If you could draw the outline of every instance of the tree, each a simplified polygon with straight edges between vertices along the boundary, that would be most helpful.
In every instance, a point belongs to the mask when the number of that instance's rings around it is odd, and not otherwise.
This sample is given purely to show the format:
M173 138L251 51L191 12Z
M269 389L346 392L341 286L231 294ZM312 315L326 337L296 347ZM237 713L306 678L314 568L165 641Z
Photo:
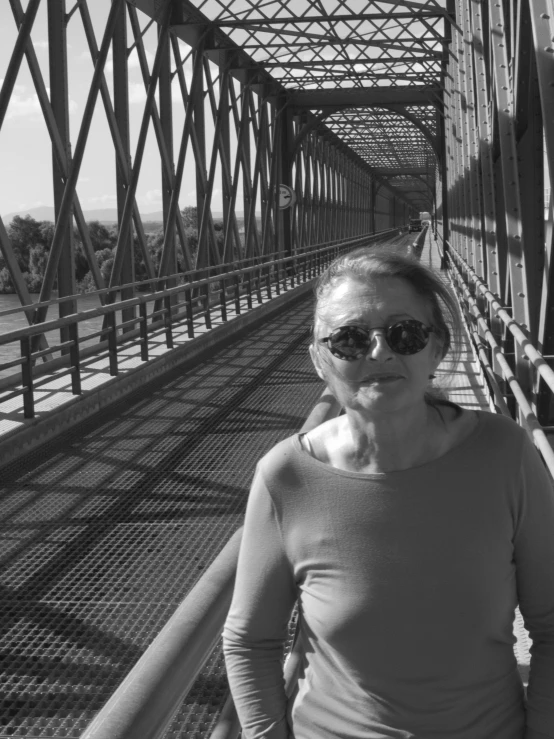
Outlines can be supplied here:
M14 216L8 228L8 235L12 244L13 250L21 271L24 272L28 270L29 258L29 253L32 246L39 244L46 246L47 242L42 227L49 222L40 222L28 215L26 217Z
M198 217L197 208L192 206L186 206L181 212L183 222L185 229L190 228L198 230Z
M103 250L107 248L111 249L117 245L117 239L118 229L112 227L108 228L98 221L91 221L87 224L91 241L95 252Z

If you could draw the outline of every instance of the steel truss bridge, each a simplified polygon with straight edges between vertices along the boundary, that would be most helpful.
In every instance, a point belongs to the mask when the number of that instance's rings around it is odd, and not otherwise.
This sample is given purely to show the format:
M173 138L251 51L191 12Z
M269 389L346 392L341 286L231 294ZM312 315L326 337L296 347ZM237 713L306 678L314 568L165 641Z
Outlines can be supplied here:
M553 232L554 124L554 0L26 0L8 0L0 9L5 54L0 71L0 157L4 182L15 180L12 161L24 162L29 141L13 147L23 88L50 151L38 172L54 210L51 224L8 215L0 201L0 279L19 299L0 314L6 328L0 339L0 415L3 625L0 631L0 735L100 739L236 737L239 728L227 695L218 640L230 596L241 515L253 463L268 447L304 423L315 424L338 410L322 393L305 360L311 283L335 255L356 246L387 242L441 267L457 294L467 327L466 368L476 359L484 404L524 425L554 476L554 385ZM103 169L102 188L118 214L109 242L99 243L99 224L88 217L86 187L100 159ZM155 239L149 231L146 194L158 190L163 217ZM415 239L405 233L409 219L428 212L431 226ZM76 75L76 49L88 72Z

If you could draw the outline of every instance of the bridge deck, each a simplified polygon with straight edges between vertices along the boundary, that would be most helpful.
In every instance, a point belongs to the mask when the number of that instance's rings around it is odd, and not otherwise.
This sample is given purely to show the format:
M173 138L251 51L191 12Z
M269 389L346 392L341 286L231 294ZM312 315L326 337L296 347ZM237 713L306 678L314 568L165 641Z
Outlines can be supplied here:
M161 386L152 385L4 470L0 492L0 573L2 592L0 635L0 736L78 737L240 523L255 461L275 443L299 428L323 389L310 365L307 349L311 319L311 301L309 297L193 370L173 373ZM213 723L227 691L219 652L215 654L166 736L203 738ZM447 363L439 371L452 377L451 397L465 407L489 407L469 344L455 373ZM428 238L421 258L435 263L437 254ZM524 635L522 630L519 660L526 663Z

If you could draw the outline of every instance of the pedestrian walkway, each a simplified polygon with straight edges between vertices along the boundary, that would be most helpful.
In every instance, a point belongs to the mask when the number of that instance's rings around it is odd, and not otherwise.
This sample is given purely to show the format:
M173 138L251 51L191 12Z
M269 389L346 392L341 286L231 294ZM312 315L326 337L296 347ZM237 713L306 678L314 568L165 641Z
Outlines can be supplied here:
M308 296L192 369L175 369L160 382L153 383L3 469L0 491L0 683L0 737L77 737L110 696L241 523L248 489L256 462L275 443L298 430L323 390L307 355L312 321L312 298ZM228 692L220 649L216 650L165 735L174 739L208 737ZM452 377L451 398L465 407L489 407L469 342L464 345L460 372L444 362L437 378ZM421 255L423 262L438 265L438 252L428 236ZM527 660L522 629L517 655L524 671Z

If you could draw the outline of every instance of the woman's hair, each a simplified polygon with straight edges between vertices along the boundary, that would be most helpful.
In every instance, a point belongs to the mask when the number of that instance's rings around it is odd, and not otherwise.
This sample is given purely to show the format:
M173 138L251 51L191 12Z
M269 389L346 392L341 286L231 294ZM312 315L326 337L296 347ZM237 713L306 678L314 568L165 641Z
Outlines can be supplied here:
M421 264L414 258L402 255L385 247L374 248L362 247L340 256L334 260L318 279L315 288L316 303L315 307L314 328L315 332L320 321L328 322L326 312L327 303L335 288L347 280L351 279L362 282L394 278L403 280L411 285L416 292L430 308L436 336L442 344L442 357L451 351L454 365L459 362L461 351L461 338L463 330L456 299L439 274Z

